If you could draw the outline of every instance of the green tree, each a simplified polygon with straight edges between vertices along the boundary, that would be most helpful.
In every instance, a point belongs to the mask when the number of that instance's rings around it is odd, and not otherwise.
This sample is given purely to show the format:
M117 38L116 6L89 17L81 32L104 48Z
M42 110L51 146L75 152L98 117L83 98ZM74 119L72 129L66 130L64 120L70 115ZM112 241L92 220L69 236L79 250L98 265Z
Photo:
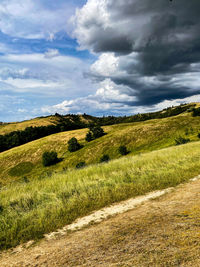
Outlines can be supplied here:
M68 149L70 152L74 152L80 149L81 147L81 145L80 145L75 137L71 138L68 142Z
M180 136L176 138L175 141L176 145L185 144L191 141L190 140L189 138L185 138L181 136Z
M125 146L120 146L118 150L121 155L127 155L128 153L127 147Z
M88 143L89 142L93 140L93 136L90 130L86 135L85 139Z
M104 162L108 162L110 159L109 155L105 154L100 158L100 163Z
M86 163L84 162L79 162L76 166L77 169L82 168L86 166Z
M104 134L105 136L105 133L103 129L98 125L95 125L90 127L90 131L92 132L93 139L95 139L103 136Z
M59 159L58 161L57 153L54 151L50 151L52 152L44 152L42 156L43 166L50 166L55 164L58 163Z

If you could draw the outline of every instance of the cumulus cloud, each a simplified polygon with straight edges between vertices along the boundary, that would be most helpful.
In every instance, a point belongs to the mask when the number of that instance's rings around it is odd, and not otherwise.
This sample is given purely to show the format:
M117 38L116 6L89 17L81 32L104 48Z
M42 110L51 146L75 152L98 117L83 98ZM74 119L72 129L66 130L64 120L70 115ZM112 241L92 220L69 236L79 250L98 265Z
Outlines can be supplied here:
M16 37L20 37L33 39L44 38L51 40L53 40L55 33L67 29L67 21L73 13L75 11L76 5L72 0L66 1L58 1L28 0L2 0L0 4L0 30L4 33L11 36Z
M78 10L73 18L75 26L74 35L77 39L81 49L88 49L99 56L98 60L92 65L90 73L88 75L97 82L110 80L114 86L110 89L104 88L106 93L110 90L109 96L113 96L114 103L116 97L112 90L117 90L119 101L123 104L131 106L144 106L155 105L164 101L190 97L200 93L200 85L199 81L200 73L200 40L199 36L200 22L200 2L197 0L177 0L173 1L163 0L156 0L152 1L146 0L131 0L127 1L117 0L88 0L84 7ZM127 101L124 99L126 94Z

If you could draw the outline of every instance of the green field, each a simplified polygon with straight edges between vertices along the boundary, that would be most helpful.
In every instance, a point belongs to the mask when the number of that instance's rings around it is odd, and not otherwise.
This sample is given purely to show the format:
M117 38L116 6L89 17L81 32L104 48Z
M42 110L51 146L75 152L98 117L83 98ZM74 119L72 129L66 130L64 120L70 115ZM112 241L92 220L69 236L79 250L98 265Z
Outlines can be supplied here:
M86 133L89 130L86 129L64 132L45 137L40 139L12 149L4 152L0 153L0 182L2 186L15 181L23 181L24 178L29 180L41 178L51 173L64 171L73 168L81 161L85 161L87 165L98 163L100 158L104 153L109 154L111 159L119 158L118 146L125 144L130 152L129 156L136 155L140 153L156 150L175 145L175 138L180 135L195 141L200 139L196 136L200 130L200 121L199 117L192 117L192 114L187 112L180 115L168 118L151 120L143 122L121 124L103 127L106 133L106 135L89 143L84 140ZM50 167L43 167L42 162L42 155L44 151L50 151L54 150L58 153L58 157L63 160L59 163ZM71 153L67 151L67 142L74 135L84 147L79 151Z
M114 160L108 163L93 165L81 170L73 170L55 174L42 178L35 179L30 182L25 181L20 183L9 185L3 188L0 193L0 245L2 249L18 245L20 243L32 239L39 239L45 234L72 222L77 218L85 215L96 209L106 206L112 203L149 192L153 190L175 186L199 174L200 164L200 142L194 142L180 146L176 146L161 150L123 158Z
M74 221L78 217L86 215L92 211L118 201L123 200L155 190L170 187L186 181L199 173L200 165L200 142L198 136L200 129L200 118L192 116L191 112L187 111L177 116L140 122L119 124L103 127L106 135L88 143L84 140L88 129L82 129L54 134L1 153L0 156L0 248L4 249L15 246L27 240L41 238L43 235ZM61 161L55 165L45 168L42 164L42 154L46 151L56 151ZM71 137L76 137L83 147L78 151L70 153L67 148L67 142ZM190 143L183 145L175 146L175 139L179 136L190 138ZM128 155L122 157L118 151L119 145L125 145L129 151ZM98 164L103 154L108 154L112 160L108 163ZM75 166L82 161L86 162L87 167L76 171Z

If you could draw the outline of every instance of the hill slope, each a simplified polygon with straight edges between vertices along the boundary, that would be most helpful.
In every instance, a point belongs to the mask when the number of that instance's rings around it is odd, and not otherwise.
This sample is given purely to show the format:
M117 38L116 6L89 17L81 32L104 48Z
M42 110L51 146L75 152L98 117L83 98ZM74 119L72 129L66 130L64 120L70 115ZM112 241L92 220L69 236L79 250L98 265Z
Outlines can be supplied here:
M23 130L27 127L31 127L30 126L34 127L43 126L54 125L57 123L58 119L54 116L48 116L50 117L45 117L37 118L30 120L20 122L6 123L0 124L0 134L2 135L7 134L13 131L22 130Z
M82 126L87 126L88 123L96 123L100 125L110 125L122 123L128 123L133 122L144 121L152 119L164 118L178 115L188 110L192 110L194 108L198 108L200 105L200 103L192 103L188 104L182 104L178 106L173 107L169 107L163 110L155 112L139 114L130 116L116 117L112 116L104 117L96 117L85 114L81 115L75 115L71 114L65 115L61 115L57 113L54 115L44 117L40 117L33 119L20 122L6 123L0 123L0 135L4 135L16 131L23 131L27 127L37 127L55 125L69 124L73 123L78 125L79 123L81 124L79 128L85 128ZM72 129L78 129L77 127Z
M58 266L74 266L79 267L87 266L96 267L100 266L109 267L115 267L134 266L138 267L157 266L171 266L196 267L200 266L200 261L199 257L200 251L199 219L200 215L200 180L177 187L173 192L172 192L159 199L150 201L130 211L107 220L100 224L91 226L86 229L73 233L68 233L64 236L48 241L44 240L38 244L28 249L24 249L16 253L11 252L3 253L0 258L0 265L5 267L32 266Z
M29 120L23 121L21 122L5 123L0 124L0 135L4 135L10 133L14 131L21 131L25 130L26 127L36 127L54 125L58 125L64 122L68 123L69 122L74 123L78 120L82 123L88 124L86 123L91 122L92 122L94 117L86 115L87 116L79 115L68 115L62 116L58 114L57 115L53 115L44 117L40 117Z
M200 129L200 121L199 117L192 117L192 114L186 112L177 116L161 119L157 119L141 122L114 125L104 127L106 135L89 143L84 140L87 130L86 129L64 132L45 137L40 139L12 149L4 152L0 153L0 181L3 186L9 182L22 179L24 177L31 179L42 177L49 173L56 171L62 171L70 168L74 168L79 161L84 161L88 164L94 164L99 162L100 157L104 154L109 154L110 159L119 158L118 147L121 145L126 145L132 156L142 152L146 152L175 145L174 139L180 135L191 139L191 141L197 141L198 139L197 135ZM44 151L49 151L54 149L63 160L56 165L49 167L42 167L42 155ZM67 147L68 140L74 136L77 138L84 147L79 151L72 153L68 152Z
M99 209L113 203L150 192L156 190L175 186L186 181L199 174L200 164L200 142L194 142L184 145L172 147L135 156L131 156L120 159L114 160L106 164L93 165L89 167L79 170L73 170L46 176L46 178L37 177L33 180L29 182L26 180L2 188L0 192L0 249L12 247L29 240L42 238L43 234L48 233L60 228L64 225L69 224L79 217L85 216L94 210Z

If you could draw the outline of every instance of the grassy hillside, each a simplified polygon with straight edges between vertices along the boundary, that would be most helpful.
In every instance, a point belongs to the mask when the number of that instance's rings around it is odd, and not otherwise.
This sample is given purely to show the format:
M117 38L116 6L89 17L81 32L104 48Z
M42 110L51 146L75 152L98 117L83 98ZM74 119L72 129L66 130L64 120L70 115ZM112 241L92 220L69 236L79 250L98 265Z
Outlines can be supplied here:
M191 178L199 174L200 164L200 142L193 142L188 144L142 154L135 156L125 157L121 159L114 160L109 163L94 165L81 170L76 170L55 174L42 179L36 179L28 183L24 182L7 186L0 191L0 248L2 249L10 247L31 239L39 239L45 234L72 222L78 217L83 216L95 210L115 202L149 192L153 190L174 186Z
M32 127L44 126L53 125L57 123L58 122L58 118L55 116L48 116L50 117L45 117L37 118L30 120L20 122L6 123L0 124L0 135L2 135L15 131L19 130L23 130L27 127L33 126Z
M197 103L191 103L189 104L182 104L178 106L172 107L167 108L160 111L149 113L138 114L131 116L116 117L112 116L104 117L93 117L89 115L85 114L81 115L77 115L69 114L64 116L56 113L55 116L50 116L43 119L45 123L52 123L52 118L54 123L55 124L46 125L35 127L31 126L31 121L27 121L25 125L29 125L32 127L27 127L23 130L12 131L6 134L0 135L0 153L10 149L27 143L56 133L73 130L87 128L90 123L103 126L110 125L114 125L118 124L125 123L141 122L150 120L155 119L167 118L175 116L188 112L192 112L194 116L200 116L200 110ZM14 126L19 127L21 126L25 123L19 123ZM37 125L35 118L35 125ZM40 117L38 121L40 121Z
M187 112L180 115L168 118L151 120L143 122L113 125L104 127L106 135L89 143L84 140L87 130L88 129L83 129L55 134L26 144L1 153L0 154L0 181L2 185L4 185L12 181L22 181L25 179L31 180L36 178L40 178L55 171L60 172L70 168L74 168L79 161L84 161L88 164L94 164L99 162L100 157L104 154L109 154L110 159L119 158L118 147L125 144L130 152L129 156L136 155L143 152L147 152L175 145L174 139L180 135L191 139L191 141L195 141L199 140L197 135L200 130L200 117L192 117L192 114ZM58 157L63 159L62 161L56 165L49 167L42 167L42 155L44 151L49 151L54 150L58 153ZM84 147L79 151L71 153L67 151L67 141L74 136L77 138Z
M93 117L87 115L85 119L84 116L80 115L74 115L76 116L71 115L61 116L51 115L53 116L41 117L35 118L33 119L20 122L6 123L4 123L0 124L0 135L4 135L14 131L18 131L18 130L22 131L23 130L27 127L31 127L29 126L36 127L53 125L57 125L62 122L66 120L71 120L69 121L73 122L78 118L80 118L80 122L87 123L91 121Z
M33 119L20 122L6 123L0 123L0 135L4 135L10 133L14 131L21 131L30 126L35 127L54 125L62 124L63 122L68 123L69 121L74 122L80 121L81 123L86 124L93 122L102 125L110 125L122 123L128 123L140 121L145 121L151 119L169 117L181 114L187 110L200 107L200 103L191 103L189 104L184 104L174 107L170 107L160 111L149 113L139 114L131 116L116 117L112 116L104 117L96 117L85 114L83 115L75 115L69 114L64 116L57 114L50 116L44 117L40 117Z

